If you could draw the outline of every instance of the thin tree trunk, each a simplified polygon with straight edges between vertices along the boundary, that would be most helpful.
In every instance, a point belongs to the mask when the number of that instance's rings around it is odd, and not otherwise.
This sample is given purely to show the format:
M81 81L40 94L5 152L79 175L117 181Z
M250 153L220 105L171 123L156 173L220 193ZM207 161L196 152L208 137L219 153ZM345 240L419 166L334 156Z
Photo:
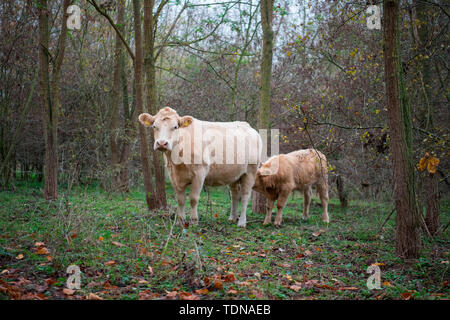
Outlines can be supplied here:
M272 68L273 44L273 32L272 28L273 12L273 0L261 0L260 4L261 14L261 21L263 33L263 42L261 66L260 91L260 105L258 117L258 128L268 130L270 125L269 121L270 109L271 86ZM266 212L266 199L261 193L253 192L252 211L258 213L262 214Z
M147 108L151 114L157 114L156 75L154 47L155 43L154 34L154 26L156 22L153 17L154 0L144 0L144 36L145 58L146 83L147 91ZM154 171L155 175L156 190L155 199L155 208L165 208L167 205L166 199L164 171L162 164L161 158L159 153L152 150ZM150 145L153 146L153 136L150 136Z
M135 35L135 61L134 65L135 71L136 101L136 112L139 114L143 112L143 79L142 75L143 71L143 61L142 38L141 24L140 5L140 0L133 0L134 21ZM149 210L153 209L155 206L154 193L152 181L152 175L150 167L148 143L146 131L145 127L139 123L140 153L143 170L144 180L144 184L146 195L146 200Z
M391 144L391 154L393 166L394 190L395 203L397 215L396 221L397 225L396 234L396 251L399 256L406 258L418 258L421 244L419 218L415 197L414 170L412 159L412 126L410 105L406 93L401 64L398 21L399 17L399 0L384 0L384 7L385 71L387 102Z
M44 171L45 184L44 191L44 198L48 200L53 200L58 198L58 183L57 179L58 167L58 160L57 156L58 152L58 141L57 137L59 110L60 110L59 91L59 75L64 57L66 36L67 32L67 8L70 4L70 0L65 0L63 4L63 12L61 24L61 29L58 41L56 54L55 54L53 71L50 77L49 64L49 53L50 33L48 17L49 13L48 5L46 0L41 0L39 4L39 41L40 80L44 134L45 144Z
M121 169L119 161L119 145L117 137L118 137L119 123L119 98L121 74L122 62L121 64L122 48L123 44L117 32L116 35L116 39L114 57L113 85L112 90L111 112L110 135L110 145L111 167L113 171L112 186L114 190L120 189L120 175ZM118 9L117 22L119 31L123 33L123 23L124 7L122 1L118 1Z
M341 206L344 209L348 207L348 203L347 194L345 191L344 184L342 177L339 173L336 177L336 185Z

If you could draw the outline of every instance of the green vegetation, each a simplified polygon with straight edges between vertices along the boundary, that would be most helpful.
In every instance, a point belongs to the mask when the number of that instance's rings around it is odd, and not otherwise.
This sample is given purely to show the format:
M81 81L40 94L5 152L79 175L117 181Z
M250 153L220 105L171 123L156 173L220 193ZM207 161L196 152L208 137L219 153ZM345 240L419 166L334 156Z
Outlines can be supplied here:
M321 208L317 199L312 200L310 220L301 221L302 197L296 193L285 208L282 228L261 225L265 216L249 213L247 229L242 229L228 222L230 203L227 188L211 188L209 194L202 192L199 210L199 225L183 228L174 224L175 200L171 187L167 184L170 209L159 212L147 212L143 190L134 190L129 194L110 194L95 186L74 188L69 194L62 188L60 200L52 202L44 201L41 196L42 184L18 183L16 192L0 192L0 299L7 299L16 294L23 298L60 299L79 299L89 297L90 292L104 299L158 299L162 298L209 299L450 299L448 265L450 246L449 231L432 240L425 238L420 260L404 261L394 255L395 215L378 231L392 208L392 204L352 201L346 211L341 210L336 199L330 199L330 223L328 227L320 221ZM71 263L81 267L81 290L63 293L67 278L66 269ZM366 283L368 276L367 267L377 262L381 270L381 290L368 290ZM442 212L449 212L450 201L442 201ZM442 214L443 226L448 222L448 215Z

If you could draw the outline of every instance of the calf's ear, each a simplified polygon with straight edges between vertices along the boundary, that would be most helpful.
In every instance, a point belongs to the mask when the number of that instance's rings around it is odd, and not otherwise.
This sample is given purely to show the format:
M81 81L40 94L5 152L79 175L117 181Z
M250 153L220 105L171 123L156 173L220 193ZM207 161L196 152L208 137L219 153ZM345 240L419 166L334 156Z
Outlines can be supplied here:
M154 121L154 117L147 113L141 113L138 118L140 123L147 127L152 125Z
M190 116L183 116L178 119L179 126L182 127L187 127L193 122L193 118Z

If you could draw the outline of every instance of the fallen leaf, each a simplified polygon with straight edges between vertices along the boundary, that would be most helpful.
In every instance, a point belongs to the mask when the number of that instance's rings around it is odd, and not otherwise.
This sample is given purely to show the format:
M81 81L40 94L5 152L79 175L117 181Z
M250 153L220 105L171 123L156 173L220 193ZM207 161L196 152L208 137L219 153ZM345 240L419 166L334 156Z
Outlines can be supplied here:
M106 261L105 266L110 266L115 264L116 262L113 260L111 260L107 262Z
M17 261L18 260L22 260L24 257L24 255L22 254L18 254L20 255L16 256Z
M176 291L170 291L172 292L166 291L167 292L166 297L171 298L173 298L177 296L178 294L178 292Z
M111 242L111 243L116 246L119 247L124 247L125 245L121 243L114 241Z
M236 277L235 277L234 273L228 273L228 274L224 276L223 280L226 282L232 282L236 281Z
M204 295L208 293L210 291L206 288L202 288L202 289L195 290L195 294L200 295Z
M214 287L217 289L222 290L223 288L223 283L220 279L216 279L214 283Z
M53 257L49 255L47 256L46 257L47 261L50 262L53 260Z
M41 247L45 245L43 242L36 242L34 245L34 246L39 247Z
M290 289L295 291L296 292L297 292L302 289L302 286L300 285L293 284L295 285L292 285L289 287Z
M99 241L103 241L104 239L103 235L102 237L101 235L98 239Z
M45 247L40 247L37 251L36 253L39 255L47 255L49 254L49 250Z
M52 278L47 278L49 279L45 279L45 281L47 284L48 285L52 285L58 281Z
M392 287L393 286L389 283L391 282L385 281L381 284L384 286Z
M359 288L355 287L339 287L338 290L359 290Z
M238 292L238 291L233 289L229 289L227 292L227 293L232 294L237 294Z
M408 291L401 293L401 296L403 300L410 300L411 297L414 292L415 291Z
M93 293L89 293L89 295L85 298L88 300L103 300L103 298Z
M62 291L65 295L69 295L69 296L74 294L75 290L70 289L66 288L65 287Z
M382 263L377 263L379 262L371 264L373 266L383 266L386 264Z
M179 295L180 299L183 300L200 300L200 296L199 298L197 295L185 292L180 292Z

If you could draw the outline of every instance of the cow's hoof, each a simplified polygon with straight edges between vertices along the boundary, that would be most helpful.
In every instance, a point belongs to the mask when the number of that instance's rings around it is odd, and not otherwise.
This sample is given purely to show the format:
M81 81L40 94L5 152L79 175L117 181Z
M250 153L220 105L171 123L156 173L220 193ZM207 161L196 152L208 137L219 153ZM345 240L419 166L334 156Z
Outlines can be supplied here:
M192 225L198 225L198 219L191 219L190 222Z
M185 219L178 218L177 220L177 224L182 227L186 227L186 223Z
M281 222L275 222L274 225L276 227L280 227L281 226Z
M266 219L263 223L263 225L267 225L271 224L271 221L266 221Z
M308 219L308 216L306 216L302 215L302 220L305 221Z
M235 223L237 220L237 218L228 217L230 218L227 220L233 223Z
M329 218L325 218L327 219L323 219L321 220L325 223L329 223Z
M246 226L246 222L238 222L237 226L240 227L245 228Z

